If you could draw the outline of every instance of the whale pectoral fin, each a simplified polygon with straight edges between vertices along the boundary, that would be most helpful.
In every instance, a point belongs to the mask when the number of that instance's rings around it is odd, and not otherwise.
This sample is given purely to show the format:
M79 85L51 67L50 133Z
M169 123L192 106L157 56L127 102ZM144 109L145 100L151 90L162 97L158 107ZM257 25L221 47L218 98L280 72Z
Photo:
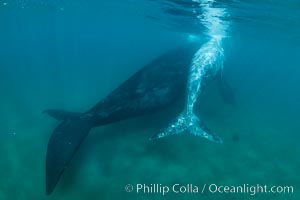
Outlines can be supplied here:
M190 134L191 134L205 138L214 142L221 143L223 143L222 139L211 131L204 123L200 121L198 117L195 115L193 115L190 123L188 129Z
M151 137L150 140L158 139L166 136L171 135L178 134L187 130L187 126L186 119L183 114L181 114L174 120L165 128L161 130L156 134Z

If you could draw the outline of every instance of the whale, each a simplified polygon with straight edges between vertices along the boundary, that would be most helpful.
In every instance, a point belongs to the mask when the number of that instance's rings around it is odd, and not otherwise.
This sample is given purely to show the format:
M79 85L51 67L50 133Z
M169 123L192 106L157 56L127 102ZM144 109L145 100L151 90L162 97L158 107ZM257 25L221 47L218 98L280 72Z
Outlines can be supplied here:
M222 43L227 36L227 30L229 25L228 21L224 20L227 14L225 8L213 6L215 0L194 1L198 2L202 12L198 17L203 26L207 29L205 33L209 40L201 46L194 55L191 62L189 70L189 75L187 87L185 106L181 114L180 114L166 127L151 137L152 140L157 139L171 135L187 132L194 135L203 137L209 140L216 142L223 143L222 139L211 131L198 117L194 112L194 107L199 95L203 90L203 83L208 74L215 75L223 69L224 51Z
M169 125L152 136L150 139L153 140L165 137L171 135L187 132L194 135L203 137L214 142L223 143L222 139L211 131L196 115L194 111L195 104L199 95L203 89L203 83L205 79L209 74L213 76L222 69L222 63L218 62L224 60L221 59L223 55L222 49L220 46L220 38L212 38L199 49L194 55L191 62L188 75L188 81L186 91L186 96L185 106L182 113L177 116Z
M184 102L178 105L184 107L188 85L191 62L195 53L198 50L199 44L190 44L190 43L167 52L155 59L135 73L129 78L94 106L85 112L80 113L54 109L49 109L42 111L60 122L51 135L48 143L46 157L46 195L50 195L53 191L74 155L92 128L105 125L132 118L134 118L159 112L179 102ZM220 142L220 139L201 121L201 131L197 125L194 132L202 133L204 129L212 141ZM162 132L149 139L160 138ZM221 84L224 81L216 81ZM228 90L228 84L226 84L226 90ZM180 124L176 127L174 128L179 129ZM169 131L177 132L174 129ZM217 78L222 76L215 75Z

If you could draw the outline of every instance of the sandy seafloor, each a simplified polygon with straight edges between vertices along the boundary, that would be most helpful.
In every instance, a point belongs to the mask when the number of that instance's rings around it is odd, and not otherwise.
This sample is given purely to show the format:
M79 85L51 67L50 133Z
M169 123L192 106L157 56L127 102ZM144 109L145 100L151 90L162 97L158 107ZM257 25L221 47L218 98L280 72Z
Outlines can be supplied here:
M110 25L100 36L94 33L94 24L69 24L63 29L64 24L72 14L68 13L58 25L56 34L57 38L52 38L52 23L59 23L36 10L35 15L29 16L31 12L19 14L28 18L18 17L8 20L13 11L2 9L1 17L2 35L0 79L0 200L30 200L137 199L190 199L267 200L293 200L300 199L300 189L299 171L300 167L299 126L300 97L299 78L299 38L293 36L300 31L292 27L269 27L258 31L252 27L233 24L230 37L225 45L225 74L233 88L237 102L235 106L224 103L214 84L210 85L200 97L197 108L199 115L213 131L223 138L224 144L218 144L187 134L171 136L151 143L148 138L171 120L174 114L171 108L154 115L124 121L106 126L93 129L77 153L51 196L45 196L45 160L47 143L52 131L58 123L49 117L41 114L42 109L57 108L81 112L86 110L106 95L134 72L162 53L178 45L187 37L185 33L168 31L158 26L138 21L127 24L125 32L117 32L117 25ZM212 194L208 192L201 194L147 194L125 193L124 185L137 183L171 185L177 183L184 185L189 184L200 185L207 184L228 185L258 184L272 186L294 186L294 194L258 194L254 196L247 194ZM80 19L78 12L74 18ZM95 41L87 43L87 38ZM35 18L38 13L42 19ZM73 37L68 37L72 31ZM33 28L39 28L37 32Z

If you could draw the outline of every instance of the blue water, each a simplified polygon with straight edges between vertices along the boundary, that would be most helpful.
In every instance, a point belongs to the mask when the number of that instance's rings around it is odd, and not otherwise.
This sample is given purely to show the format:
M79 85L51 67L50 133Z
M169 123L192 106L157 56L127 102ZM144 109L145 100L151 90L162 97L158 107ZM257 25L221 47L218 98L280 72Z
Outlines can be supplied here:
M200 116L225 142L221 145L187 134L170 136L154 142L148 140L155 132L169 122L171 109L154 115L124 121L106 126L93 129L77 153L51 196L45 196L45 164L47 145L50 136L58 122L41 113L44 109L55 108L79 112L83 112L93 106L135 72L162 54L188 42L196 41L203 44L208 40L207 30L201 19L202 10L198 2L190 0L144 0L82 1L60 0L52 1L30 0L0 0L0 136L0 200L49 199L53 200L106 199L277 199L300 199L300 183L299 179L300 159L299 135L300 91L300 2L296 0L239 0L234 1L216 0L212 7L226 9L227 15L222 19L230 24L223 44L224 54L224 68L223 75L232 87L236 101L234 105L224 102L214 84L209 85L200 97L197 109ZM271 186L294 186L294 192L289 194L225 194L205 192L204 194L148 194L126 193L124 189L125 185L138 183L171 185L176 183L197 185L210 184L226 185L259 184Z

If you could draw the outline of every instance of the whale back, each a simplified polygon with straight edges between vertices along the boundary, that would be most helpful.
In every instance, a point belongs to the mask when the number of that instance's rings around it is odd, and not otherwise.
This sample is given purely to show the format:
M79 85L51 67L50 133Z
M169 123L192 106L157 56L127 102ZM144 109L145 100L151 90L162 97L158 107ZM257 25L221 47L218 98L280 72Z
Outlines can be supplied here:
M87 112L85 113L88 115L96 116L97 125L101 125L125 119L155 112L177 101L177 100L185 98L185 94L190 63L194 54L197 49L196 46L186 46L178 48L159 57L137 72Z

